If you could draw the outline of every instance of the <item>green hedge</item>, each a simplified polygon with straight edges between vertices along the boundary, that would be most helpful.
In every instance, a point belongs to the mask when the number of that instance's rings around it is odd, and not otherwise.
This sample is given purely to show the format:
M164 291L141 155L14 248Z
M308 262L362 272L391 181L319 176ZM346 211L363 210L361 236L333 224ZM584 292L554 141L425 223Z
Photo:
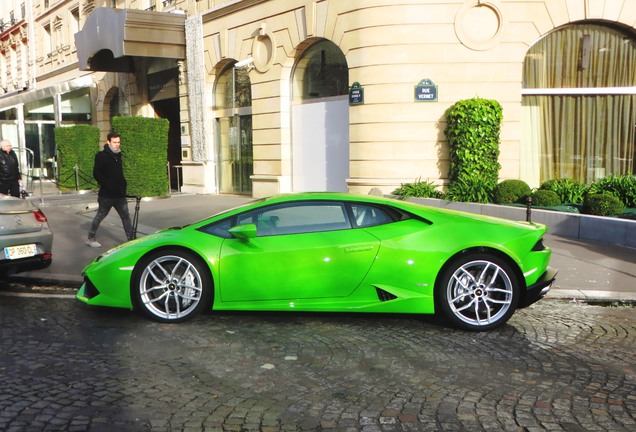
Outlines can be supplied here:
M77 125L68 127L59 127L55 128L55 141L57 149L57 158L59 174L59 186L60 190L87 190L96 189L98 186L93 177L93 169L95 153L99 150L100 138L100 131L97 127L86 125Z
M113 117L112 122L113 130L121 135L121 148L124 155L123 162L124 172L128 185L127 193L131 196L150 197L167 195L169 190L167 167L167 155L169 120L161 118L129 117Z

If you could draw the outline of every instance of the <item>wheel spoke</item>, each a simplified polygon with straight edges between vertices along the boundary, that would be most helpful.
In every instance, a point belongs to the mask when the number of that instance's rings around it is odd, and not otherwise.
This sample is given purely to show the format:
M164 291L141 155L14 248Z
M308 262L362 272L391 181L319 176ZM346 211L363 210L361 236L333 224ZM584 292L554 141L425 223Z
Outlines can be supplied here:
M510 301L508 300L499 300L488 297L483 300L485 301L492 304L502 305L506 305L510 304Z
M153 286L145 290L141 291L142 296L143 295L146 294L159 290L165 290L167 287L165 283L161 283L160 285Z
M147 301L144 302L147 304L152 303L156 303L161 301L164 297L169 297L169 292L167 291L165 292L164 292L157 297L151 298L147 298L146 296Z
M470 309L474 302L475 304L476 300L476 299L472 298L470 302L458 308L454 308L457 312L461 312L465 310Z
M468 278L472 284L476 284L478 283L475 279L472 273L468 272L467 270L462 267L458 271L462 273L462 276L464 276ZM467 288L467 284L466 286L462 281L461 282L460 275L455 274L454 277L461 285Z
M187 300L193 301L197 301L199 298L199 296L198 295L192 296L188 295L183 292L179 292L177 295L181 298Z
M163 280L169 279L170 278L170 274L169 273L162 265L158 260L155 260L148 269L153 278L158 281ZM163 275L163 279L160 278L155 275L154 270L154 269L158 269Z
M179 317L180 315L179 301L171 295L168 295L165 299L164 306L164 310L168 317L172 315L176 315L176 317ZM171 314L170 310L170 306L169 302L174 299L176 310L176 314Z

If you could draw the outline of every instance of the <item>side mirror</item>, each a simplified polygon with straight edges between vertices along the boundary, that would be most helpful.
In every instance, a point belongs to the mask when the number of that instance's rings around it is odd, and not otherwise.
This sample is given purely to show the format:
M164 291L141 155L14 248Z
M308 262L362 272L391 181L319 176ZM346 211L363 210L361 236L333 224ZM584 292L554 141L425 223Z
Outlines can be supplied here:
M257 226L254 224L242 224L236 226L229 229L228 232L233 235L233 236L242 240L248 240L256 237L257 231Z

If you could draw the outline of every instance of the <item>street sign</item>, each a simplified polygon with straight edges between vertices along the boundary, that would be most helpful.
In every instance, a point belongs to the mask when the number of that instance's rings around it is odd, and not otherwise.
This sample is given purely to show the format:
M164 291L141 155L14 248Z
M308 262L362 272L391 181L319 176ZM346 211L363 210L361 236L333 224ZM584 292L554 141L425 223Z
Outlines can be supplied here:
M415 102L437 102L438 98L438 87L429 79L422 79L419 84L415 86Z
M358 105L364 103L364 89L358 82L354 82L349 91L349 105Z

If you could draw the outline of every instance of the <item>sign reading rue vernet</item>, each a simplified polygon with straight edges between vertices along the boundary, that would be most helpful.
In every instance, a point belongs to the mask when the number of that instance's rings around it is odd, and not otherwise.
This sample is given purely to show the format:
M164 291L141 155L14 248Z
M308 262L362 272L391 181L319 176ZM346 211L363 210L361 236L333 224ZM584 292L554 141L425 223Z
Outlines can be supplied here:
M438 89L436 85L429 79L422 79L419 84L415 86L415 102L437 102L438 96Z
M358 82L354 82L349 91L349 104L353 105L364 104L364 89Z

